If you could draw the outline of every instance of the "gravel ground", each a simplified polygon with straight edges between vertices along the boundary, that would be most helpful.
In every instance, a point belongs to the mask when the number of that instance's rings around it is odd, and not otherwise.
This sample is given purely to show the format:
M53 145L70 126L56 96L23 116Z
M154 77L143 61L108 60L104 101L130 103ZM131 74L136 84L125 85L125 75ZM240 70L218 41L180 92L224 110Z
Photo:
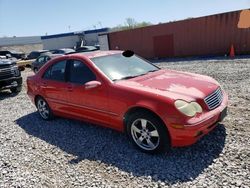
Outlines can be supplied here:
M0 187L165 187L250 187L250 98L250 59L237 59L235 60L207 60L181 61L162 63L156 63L161 67L198 73L211 76L218 80L229 95L229 114L222 124L218 125L213 132L203 138L193 146L184 148L173 148L168 154L160 155L149 155L142 153L133 147L124 135L115 131L82 122L60 118L48 122L41 119L26 94L26 85L20 94L15 96L7 92L0 93ZM23 72L24 81L32 73L27 70Z

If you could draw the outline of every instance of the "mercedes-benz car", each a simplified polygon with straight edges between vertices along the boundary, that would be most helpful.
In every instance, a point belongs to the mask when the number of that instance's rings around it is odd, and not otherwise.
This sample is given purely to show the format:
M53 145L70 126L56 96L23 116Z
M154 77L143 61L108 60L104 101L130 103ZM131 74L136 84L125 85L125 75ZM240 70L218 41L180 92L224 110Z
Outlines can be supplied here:
M165 69L161 69L140 57L136 55L131 51L97 51L93 52L72 54L52 59L43 66L34 76L28 77L27 82L28 89L27 93L36 106L41 117L45 120L53 119L54 116L59 116L87 121L100 125L115 129L126 133L134 145L143 151L148 153L165 152L171 147L187 146L193 144L216 127L217 123L223 120L227 113L227 105L228 99L227 95L218 82L210 77L196 74Z

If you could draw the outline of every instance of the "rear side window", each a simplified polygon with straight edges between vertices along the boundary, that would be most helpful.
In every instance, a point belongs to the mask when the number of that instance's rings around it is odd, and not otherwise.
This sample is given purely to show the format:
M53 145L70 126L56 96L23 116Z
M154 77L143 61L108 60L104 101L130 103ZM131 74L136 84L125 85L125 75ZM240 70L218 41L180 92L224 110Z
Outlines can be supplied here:
M50 67L49 69L47 69L43 76L44 79L50 79L50 75L51 69Z
M65 75L66 61L60 61L53 65L48 69L46 71L43 76L43 78L51 80L59 81L64 82L65 80Z
M96 80L96 77L94 73L89 69L87 65L80 61L74 60L70 62L69 82L77 84L85 84L87 82L91 81Z
M39 57L37 61L40 63L43 63L44 62L44 58L46 57Z

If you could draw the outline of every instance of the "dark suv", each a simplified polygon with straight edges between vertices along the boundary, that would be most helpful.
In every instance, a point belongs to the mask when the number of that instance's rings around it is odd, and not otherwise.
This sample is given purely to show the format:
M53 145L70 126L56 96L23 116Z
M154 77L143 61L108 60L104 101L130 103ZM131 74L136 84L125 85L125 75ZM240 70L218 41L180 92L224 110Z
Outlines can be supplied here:
M36 59L37 58L44 53L47 53L49 51L47 50L37 50L39 51L34 51L30 52L30 53L27 57L28 61L30 59Z
M0 60L0 91L3 90L10 89L12 93L17 93L21 91L22 85L22 79L21 74L15 62L8 60Z
M4 50L5 51L0 51L0 56L6 56L6 58L8 58L13 57L19 59L25 59L25 53L21 52L12 51Z

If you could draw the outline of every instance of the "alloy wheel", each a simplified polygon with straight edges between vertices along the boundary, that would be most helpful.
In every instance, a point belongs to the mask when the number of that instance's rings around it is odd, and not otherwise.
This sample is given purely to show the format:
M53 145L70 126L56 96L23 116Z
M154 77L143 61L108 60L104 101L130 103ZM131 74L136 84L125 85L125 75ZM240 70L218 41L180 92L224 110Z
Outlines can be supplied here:
M151 151L157 148L160 142L160 137L157 129L154 124L149 121L145 119L137 119L132 123L131 130L131 134L133 139L138 146L143 149L149 151Z
M47 104L43 99L39 99L37 103L37 107L40 115L41 115L43 119L49 119L49 115L50 111L49 113L49 108Z

